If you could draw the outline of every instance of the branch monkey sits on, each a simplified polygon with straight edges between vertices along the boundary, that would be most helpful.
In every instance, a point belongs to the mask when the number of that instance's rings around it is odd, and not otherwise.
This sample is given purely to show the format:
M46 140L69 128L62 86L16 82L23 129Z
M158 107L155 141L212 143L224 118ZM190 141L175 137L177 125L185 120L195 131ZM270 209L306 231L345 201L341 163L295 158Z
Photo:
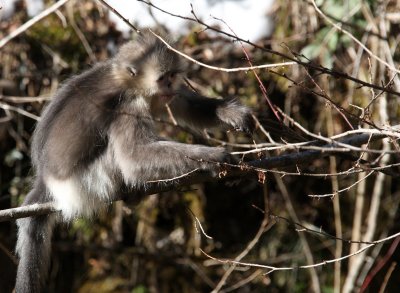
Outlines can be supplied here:
M40 292L48 271L53 226L57 221L68 222L78 217L92 217L101 209L109 204L121 190L140 188L149 181L176 177L196 169L216 171L218 166L206 162L225 162L230 160L230 155L222 148L180 143L163 139L155 133L150 104L170 101L169 105L177 121L193 128L226 127L249 129L252 120L249 109L234 100L229 101L206 98L185 88L180 77L182 67L177 55L169 50L160 40L149 34L142 34L138 39L122 46L116 56L109 60L97 64L90 69L66 81L45 109L33 135L32 148L32 160L36 175L33 188L24 201L24 205L54 201L62 216L46 215L18 220L18 233L17 250L20 260L17 274L16 293L31 293Z

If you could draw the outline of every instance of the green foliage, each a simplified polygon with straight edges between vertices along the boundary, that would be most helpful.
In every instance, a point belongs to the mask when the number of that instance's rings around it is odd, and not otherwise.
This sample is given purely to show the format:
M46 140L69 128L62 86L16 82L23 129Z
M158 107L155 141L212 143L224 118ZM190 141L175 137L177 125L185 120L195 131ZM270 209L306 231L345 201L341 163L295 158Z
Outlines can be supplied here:
M335 292L333 287L331 286L323 286L322 288L322 292L325 293L333 293Z
M140 286L137 286L130 292L135 293L147 293L149 292L146 286L142 285L138 285Z
M38 44L45 45L49 47L56 52L60 52L62 56L65 61L74 63L78 60L82 59L86 54L81 42L72 27L70 26L63 27L60 23L60 21L57 16L51 15L43 21L35 24L31 29L27 31L27 35L33 44Z
M342 47L346 48L352 44L349 37L343 34L331 25L329 24L321 27L315 34L315 39L301 50L301 53L306 59L311 60L318 59L324 67L333 68L335 52ZM324 1L317 1L317 4L324 13L334 22L340 24L339 20L342 20L348 25L344 26L348 31L350 26L360 29L365 29L366 25L366 21L361 17L359 12L347 20L349 12L358 7L361 7L361 0L352 0L346 1L346 5L340 0L328 0ZM353 33L357 36L357 30Z
M84 240L88 243L92 239L94 234L95 234L95 230L93 226L93 221L87 219L81 218L74 221L69 232L69 233L71 237L77 233L79 232Z

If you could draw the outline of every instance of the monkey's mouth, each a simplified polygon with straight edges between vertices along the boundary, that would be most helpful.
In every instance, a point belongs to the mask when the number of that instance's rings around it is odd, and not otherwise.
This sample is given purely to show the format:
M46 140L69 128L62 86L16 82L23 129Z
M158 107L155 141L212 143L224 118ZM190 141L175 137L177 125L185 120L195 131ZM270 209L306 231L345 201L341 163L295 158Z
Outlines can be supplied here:
M167 101L172 99L176 94L174 93L164 93L160 95L160 98L163 100L167 100Z

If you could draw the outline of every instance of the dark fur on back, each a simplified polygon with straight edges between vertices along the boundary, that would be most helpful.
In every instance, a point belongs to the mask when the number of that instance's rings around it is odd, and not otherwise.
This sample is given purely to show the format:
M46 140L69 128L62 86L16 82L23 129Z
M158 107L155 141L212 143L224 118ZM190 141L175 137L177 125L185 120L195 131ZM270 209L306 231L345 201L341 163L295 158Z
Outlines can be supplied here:
M182 68L176 54L167 49L165 45L153 36L145 33L138 41L125 44L116 56L108 61L97 64L90 69L66 81L46 108L34 133L32 145L32 161L37 176L33 189L26 197L24 205L54 201L56 206L61 212L59 218L52 215L18 220L19 229L17 251L20 258L16 289L17 293L38 293L47 273L50 255L50 240L55 220L70 221L78 217L90 217L109 204L122 189L133 189L145 185L147 181L173 178L197 169L213 171L219 168L207 161L224 162L230 158L223 148L184 144L160 138L154 130L150 103L165 104L164 96L175 96L169 105L176 119L194 128L215 127L231 127L245 129L249 127L250 110L236 101L217 100L204 97L183 87L175 87L175 76Z
M50 172L62 178L69 177L77 166L84 167L104 150L107 144L106 132L114 116L119 97L123 95L120 89L115 88L112 78L110 61L96 65L82 74L72 78L65 83L57 93L42 115L42 119L35 131L32 144L32 156L34 165L45 169L38 172Z

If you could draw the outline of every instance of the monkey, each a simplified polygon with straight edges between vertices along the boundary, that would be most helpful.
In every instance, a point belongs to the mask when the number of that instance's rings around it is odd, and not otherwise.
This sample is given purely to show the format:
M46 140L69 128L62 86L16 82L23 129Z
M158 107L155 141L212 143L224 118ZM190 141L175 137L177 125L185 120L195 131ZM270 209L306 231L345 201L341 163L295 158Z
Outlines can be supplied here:
M52 202L61 213L25 218L17 220L18 234L16 249L19 259L16 282L16 293L34 293L42 291L50 261L51 237L55 223L68 222L80 217L91 218L111 203L122 190L135 190L144 186L149 181L175 177L197 169L210 172L217 171L218 166L209 162L229 162L233 158L224 148L175 142L161 137L155 131L152 104L168 103L175 119L194 129L214 128L232 128L244 130L251 128L251 110L236 100L214 99L203 96L190 90L183 81L183 63L180 57L157 38L149 33L141 33L136 40L123 44L114 57L96 64L89 69L66 80L56 92L44 111L34 131L31 146L32 165L35 175L32 188L25 198L23 205Z

